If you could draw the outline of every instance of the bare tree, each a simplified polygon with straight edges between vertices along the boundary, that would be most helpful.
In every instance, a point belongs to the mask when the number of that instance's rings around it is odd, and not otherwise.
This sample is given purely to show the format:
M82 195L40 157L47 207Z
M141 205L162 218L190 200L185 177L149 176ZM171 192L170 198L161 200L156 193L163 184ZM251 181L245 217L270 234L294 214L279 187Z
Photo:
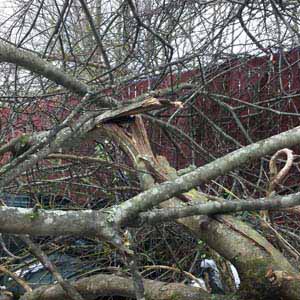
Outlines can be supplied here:
M300 142L299 117L299 22L297 1L213 1L191 0L178 1L44 0L14 1L6 5L1 16L0 65L1 70L0 183L2 205L0 211L1 244L3 248L1 271L23 289L17 296L23 299L94 299L104 296L121 296L139 299L217 299L212 291L206 291L184 284L187 279L195 279L199 256L211 255L223 265L224 295L217 295L218 299L300 299L299 248L298 227L299 206L297 146ZM18 270L29 264L29 254L51 273L56 284L34 288ZM61 250L81 260L72 282L51 258L52 253ZM239 290L230 281L229 262L237 268L241 279ZM8 245L12 239L21 245L17 250ZM24 195L18 206L8 202ZM252 211L267 210L262 217Z

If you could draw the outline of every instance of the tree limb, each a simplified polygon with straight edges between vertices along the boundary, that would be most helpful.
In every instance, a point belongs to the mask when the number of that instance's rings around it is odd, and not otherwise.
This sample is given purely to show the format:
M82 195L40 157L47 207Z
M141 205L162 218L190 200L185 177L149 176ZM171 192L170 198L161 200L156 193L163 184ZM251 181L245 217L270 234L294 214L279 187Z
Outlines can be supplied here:
M112 234L110 229L115 213L121 210L121 205L105 210L90 210L66 211L58 210L30 209L24 208L0 206L0 230L2 233L21 234L27 234L35 236L40 235L59 236L63 235L86 236L95 237L95 236L107 238ZM158 222L166 222L185 217L195 215L204 215L217 214L248 210L275 209L289 207L300 204L300 192L286 196L277 196L266 200L265 198L251 201L238 201L210 202L206 204L199 204L185 207L160 209L153 210L149 212L141 213L140 218L135 222L131 222L130 225L136 225L140 222L145 222L151 224L155 224Z
M220 214L243 211L270 210L274 210L278 209L283 208L293 207L300 204L300 192L295 194L291 194L287 196L278 196L270 198L246 201L234 201L214 202L210 202L206 204L197 204L189 206L183 207L179 207L160 209L156 209L146 212L140 214L140 220L137 220L137 222L145 223L154 225L158 223L172 221L176 219L197 215L207 215Z
M174 196L187 192L201 183L204 183L217 177L218 176L223 175L243 165L263 156L285 147L291 147L300 143L300 127L295 128L290 130L241 148L198 168L197 169L174 180L165 182L159 185L155 186L144 192L121 204L120 214L115 217L116 223L121 223L131 218L135 218L138 213L145 211Z
M12 63L18 66L20 66L32 72L45 77L50 80L58 84L63 86L70 91L83 96L89 91L89 87L75 78L70 75L65 73L58 68L53 66L37 56L27 51L22 50L0 40L0 62Z
M76 290L82 294L86 300L94 300L101 296L120 296L134 298L135 294L133 283L131 278L122 277L113 275L108 275L101 274L80 280L74 283ZM231 295L226 296L216 295L211 295L202 290L201 289L177 283L169 283L151 280L144 280L145 292L147 299L160 300L158 299L171 300L187 300L185 299L194 300L223 300L228 299L232 300L235 298ZM68 299L62 289L58 284L53 286L39 288L30 293L27 293L20 298L20 300L63 300Z

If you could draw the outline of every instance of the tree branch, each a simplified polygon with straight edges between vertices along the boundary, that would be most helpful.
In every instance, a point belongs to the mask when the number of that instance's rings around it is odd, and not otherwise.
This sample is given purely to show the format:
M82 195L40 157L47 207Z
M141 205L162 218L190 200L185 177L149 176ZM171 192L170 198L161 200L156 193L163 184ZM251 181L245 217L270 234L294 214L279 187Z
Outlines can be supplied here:
M145 211L155 206L164 201L188 191L202 183L208 182L218 176L223 175L241 166L265 155L286 147L291 147L300 143L300 126L290 130L260 141L239 149L196 169L196 170L182 176L174 180L165 182L150 189L140 194L121 204L120 214L115 216L116 223L125 223L130 219L134 219L138 213Z
M135 298L135 292L132 280L131 278L122 277L113 275L108 275L101 274L80 280L74 283L74 286L78 292L84 295L85 299L90 300L98 299L101 296L120 296L132 298ZM211 295L200 289L193 287L177 283L169 283L151 280L144 280L145 290L145 294L147 295L147 299L182 300L188 299L191 300L217 300L234 299L232 295L227 296L215 295ZM20 300L66 300L66 295L59 285L55 285L53 286L39 288L30 293L27 293L20 298Z
M148 98L141 102L131 104L127 106L113 109L99 115L89 114L85 114L73 124L63 124L66 126L60 128L60 130L53 135L52 131L46 131L35 134L31 136L27 136L28 144L31 148L14 160L0 169L1 180L0 181L0 188L6 185L13 180L20 174L29 168L33 165L61 147L66 146L69 141L73 141L74 138L87 138L88 134L100 127L105 123L112 122L116 122L124 117L127 118L144 112L166 107L170 107L180 105L180 103L156 99L157 98ZM37 147L40 145L39 152L32 151ZM5 147L7 150L8 146Z
M70 75L65 73L58 68L53 66L37 56L29 52L22 50L18 49L10 44L0 41L0 62L12 63L18 66L20 66L36 74L41 75L54 82L58 84L63 86L70 91L83 96L89 91L89 87L85 84L79 81L75 78Z
M98 236L106 239L112 237L112 223L113 215L122 209L122 205L115 206L110 210L83 210L73 211L51 210L37 209L39 210L13 207L0 207L0 232L4 233L19 234L27 234L35 236L40 235L59 236L63 235L86 236L93 237ZM265 198L251 201L238 201L210 202L206 204L200 204L191 206L176 208L158 209L140 214L140 218L130 223L130 225L135 225L142 221L151 224L155 224L158 222L166 222L180 218L195 215L203 215L218 214L241 211L250 210L277 209L295 206L300 204L300 192L286 196L277 196L266 200Z
M19 237L21 238L21 240L26 244L27 244L29 252L31 252L42 264L46 269L48 269L55 279L63 289L67 295L67 296L71 298L71 300L84 300L80 293L76 290L73 285L70 284L68 280L65 280L59 272L57 268L54 263L51 262L51 261L44 252L38 245L34 244L28 236L24 235L23 235Z
M82 236L97 237L109 242L118 248L122 248L123 242L119 236L118 232L112 226L110 213L105 213L105 211L86 210L76 211L71 211L34 209L29 209L13 207L6 207L2 206L0 209L0 229L2 233L17 234L28 234L32 236L43 236L47 235L52 236L60 236L65 235Z
M196 204L191 206L183 207L179 207L160 209L155 209L151 211L140 214L140 218L137 222L145 223L154 225L158 223L172 221L176 219L197 215L207 215L220 214L244 211L270 210L274 210L282 208L294 207L295 206L300 205L300 193L297 193L286 196L278 196L270 198L265 198L256 200L244 201L234 201L214 202L210 202L206 204Z

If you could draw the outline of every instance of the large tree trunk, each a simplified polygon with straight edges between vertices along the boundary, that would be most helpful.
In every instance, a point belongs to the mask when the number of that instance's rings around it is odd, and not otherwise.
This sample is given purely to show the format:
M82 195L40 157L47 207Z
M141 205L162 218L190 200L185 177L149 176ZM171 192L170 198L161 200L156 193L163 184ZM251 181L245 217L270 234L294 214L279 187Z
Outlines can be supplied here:
M188 228L196 238L205 242L222 256L236 266L239 272L242 284L239 292L248 299L288 299L293 300L300 299L300 281L294 280L287 280L272 284L266 275L274 271L283 271L292 276L299 274L282 254L276 249L261 235L245 223L232 216L219 215L211 217L204 216L192 217L177 220L177 222ZM139 170L144 171L140 176L140 181L143 188L148 189L157 182L161 182L165 180L172 179L177 176L176 170L170 167L165 157L156 157L152 152L145 128L140 117L136 117L135 123L132 124L130 133L117 125L105 126L105 133L117 141L119 145L123 148L133 161ZM184 195L161 203L160 207L178 207L188 205L181 200L199 201L204 203L209 200L204 196L195 190L192 190Z

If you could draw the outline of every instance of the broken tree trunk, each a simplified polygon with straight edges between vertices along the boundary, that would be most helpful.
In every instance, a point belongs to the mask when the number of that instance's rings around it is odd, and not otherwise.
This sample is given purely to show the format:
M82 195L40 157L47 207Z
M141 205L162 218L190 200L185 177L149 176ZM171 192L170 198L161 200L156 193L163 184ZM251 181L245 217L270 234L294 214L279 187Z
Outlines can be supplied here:
M299 274L281 253L277 250L262 236L245 223L232 216L218 215L210 217L204 216L191 217L177 220L177 222L188 228L196 238L205 242L222 256L236 266L239 272L241 279L240 293L246 295L247 299L275 299L276 297L293 300L300 299L300 281L296 280L284 280L275 284L270 282L267 275L272 271L282 271L295 277ZM177 176L176 170L170 167L165 157L156 157L152 152L145 128L142 119L138 116L128 129L122 128L115 124L106 125L103 127L105 134L109 136L119 144L132 160L137 168L141 171L140 176L140 181L143 189L148 189L157 182L161 182L176 178ZM170 199L160 204L161 207L180 207L186 205L186 201L208 202L207 198L195 190L191 191L175 198Z

